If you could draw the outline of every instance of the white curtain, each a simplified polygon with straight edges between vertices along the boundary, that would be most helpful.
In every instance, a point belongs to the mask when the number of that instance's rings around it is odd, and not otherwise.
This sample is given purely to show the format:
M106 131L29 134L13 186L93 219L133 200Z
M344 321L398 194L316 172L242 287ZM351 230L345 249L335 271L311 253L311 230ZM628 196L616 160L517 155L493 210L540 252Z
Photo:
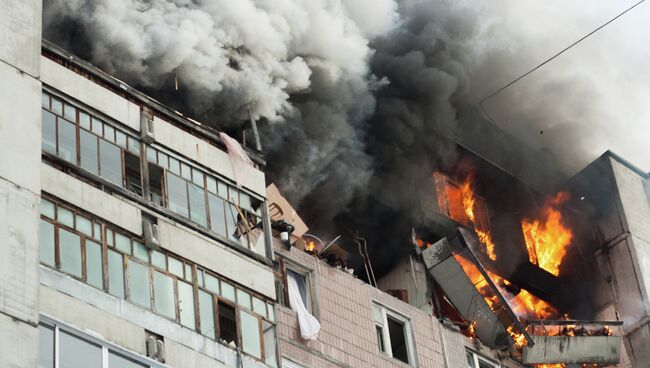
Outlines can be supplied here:
M300 294L298 283L294 276L289 273L287 275L288 291L289 301L291 309L297 313L301 336L304 340L316 340L320 329L320 322L309 312L304 304Z
M238 141L232 138L225 133L221 132L220 136L226 147L232 165L233 173L237 186L241 188L244 183L250 183L254 178L252 177L253 167L253 163L247 155L245 151L241 146Z

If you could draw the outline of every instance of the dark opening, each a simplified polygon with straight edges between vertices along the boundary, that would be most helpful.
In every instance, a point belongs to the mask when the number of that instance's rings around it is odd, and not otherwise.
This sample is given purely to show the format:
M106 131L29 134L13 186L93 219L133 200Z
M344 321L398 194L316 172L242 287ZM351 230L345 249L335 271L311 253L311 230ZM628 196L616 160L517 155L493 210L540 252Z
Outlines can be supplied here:
M408 364L408 357L406 341L404 323L388 316L387 320L388 322L388 327L393 357L399 360Z
M163 187L163 172L162 168L148 163L149 181L150 200L155 203L161 206L164 206Z
M234 341L237 345L237 326L235 309L227 304L220 302L218 303L219 323L219 337L227 343L233 342Z
M126 185L127 189L141 196L142 196L141 167L140 164L140 158L130 153L125 151L125 163Z

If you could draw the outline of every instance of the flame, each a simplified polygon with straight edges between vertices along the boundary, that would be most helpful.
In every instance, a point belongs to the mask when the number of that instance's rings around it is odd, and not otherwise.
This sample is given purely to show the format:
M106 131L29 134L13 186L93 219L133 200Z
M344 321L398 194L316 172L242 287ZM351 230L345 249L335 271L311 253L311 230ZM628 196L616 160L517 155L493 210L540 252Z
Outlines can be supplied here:
M564 368L567 366L564 364L540 364L538 365L533 365L533 367L540 368Z
M315 242L313 241L307 241L305 245L305 250L308 252L313 252L315 248Z
M515 297L509 301L514 313L519 316L537 319L545 319L558 314L557 310L553 306L529 293L526 289L521 289L519 293Z
M522 333L520 333L513 331L513 326L509 326L506 331L510 334L514 341L514 345L518 348L522 348L523 346L527 345L527 341L525 337Z
M471 222L478 237L480 242L485 246L486 253L491 260L496 260L495 247L494 243L488 230L482 228L483 226L477 224L475 213L477 210L477 201L474 192L471 187L472 177L470 174L461 187L461 192L464 211L468 218Z
M559 268L570 244L573 236L572 231L562 224L562 214L557 208L560 204L564 202L569 198L569 194L565 192L560 192L554 197L547 201L543 210L543 219L539 220L532 220L524 219L521 223L530 262L534 264L556 276L559 276Z
M471 338L475 338L475 329L476 321L473 321L469 324L468 329L468 333Z

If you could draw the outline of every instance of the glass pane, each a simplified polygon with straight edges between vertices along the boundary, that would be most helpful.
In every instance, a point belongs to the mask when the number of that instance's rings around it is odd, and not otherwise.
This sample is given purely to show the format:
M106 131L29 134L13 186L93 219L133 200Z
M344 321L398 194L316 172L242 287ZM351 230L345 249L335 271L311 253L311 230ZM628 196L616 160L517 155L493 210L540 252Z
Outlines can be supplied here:
M81 248L81 240L79 236L59 227L60 266L60 269L65 272L69 273L80 278L82 277Z
M159 272L154 272L154 307L156 312L171 319L175 319L176 314L175 309L173 279Z
M146 157L148 161L153 163L157 163L157 151L153 148L149 146L147 146L146 149Z
M58 120L58 156L67 161L71 163L75 164L77 163L76 148L76 127L75 125L60 118Z
M492 364L486 361L482 360L479 359L479 368L495 368L495 365Z
M218 181L218 194L223 198L228 198L227 193L227 186L224 182L220 181Z
M101 225L98 223L93 223L93 226L94 238L101 241L102 240L102 236Z
M119 233L115 233L115 248L125 253L130 254L131 254L131 239Z
M192 268L189 264L185 264L185 279L190 282L193 282L193 275Z
M170 272L175 275L182 278L184 277L183 267L183 263L180 261L172 257L168 257L169 266L169 272Z
M68 104L65 104L64 109L64 117L68 120L72 122L76 122L76 108Z
M195 222L203 226L207 226L207 221L205 203L205 191L200 187L190 183L188 184L190 207L190 218Z
M276 341L275 326L267 321L263 321L263 332L264 344L265 362L272 367L277 367L276 346Z
M44 220L40 220L39 235L40 243L39 247L40 261L51 266L55 266L55 244L54 225Z
M121 254L109 249L108 252L108 279L109 293L115 296L120 298L124 298L124 282L123 263L123 259Z
M150 366L140 363L117 354L109 350L109 360L108 358L109 363L108 368L137 368L148 367Z
M100 138L100 176L118 185L122 186L122 168L121 151L119 147Z
M55 219L55 204L45 199L41 199L41 214L51 219Z
M378 305L373 304L373 317L375 322L383 325L383 317L381 307L377 306Z
M47 111L43 110L42 113L42 147L43 151L54 154L56 154L56 120L55 115Z
M55 97L52 97L51 100L51 110L57 114L60 115L64 114L63 113L63 104L61 100Z
M132 301L142 306L150 308L150 285L149 268L137 262L129 261L128 266L128 276L129 298Z
M207 273L205 275L205 288L211 291L216 294L219 294L219 279Z
M115 142L115 130L112 126L105 124L104 127L104 138L110 142Z
M149 261L149 252L147 248L141 243L137 241L133 241L133 246L134 256L139 259L148 263Z
M388 326L388 330L390 338L390 343L393 357L408 364L407 342L405 336L405 329L404 323L393 318L388 316L387 320Z
M253 295L252 301L253 299L253 311L261 315L261 316L266 317L266 303L262 300L254 296Z
M192 285L186 283L179 280L178 283L179 308L180 316L180 323L185 326L194 330L195 326L194 303L193 293L193 289Z
M199 286L203 286L204 285L204 281L203 270L199 268L197 268L197 282Z
M80 164L82 168L91 172L95 174L99 174L98 153L98 138L94 135L84 130L80 130Z
M250 198L250 196L242 192L239 197L240 201L240 207L247 210L251 211Z
M92 222L88 219L77 214L76 219L76 229L81 232L88 236L92 237Z
M240 317L242 340L242 347L245 352L258 358L261 358L261 346L259 324L259 319L256 317L240 309Z
M269 303L267 305L267 309L268 317L270 321L275 322L275 313L274 309L273 304Z
M191 169L189 165L183 162L181 162L181 176L186 179L189 180L191 180Z
M54 329L48 326L40 325L38 326L39 334L39 340L38 344L39 348L38 364L38 368L54 368Z
M128 148L133 152L139 154L140 150L140 142L136 139L133 138L129 136L127 140L128 140Z
M103 289L103 281L102 258L102 249L101 244L95 242L87 239L86 240L85 244L86 248L86 266L87 282L91 285L99 289Z
M167 177L169 209L185 217L189 217L188 210L188 203L186 187L186 182L180 178L174 175L168 173Z
M102 367L102 351L101 347L79 338L64 331L60 331L59 336L59 368L98 368Z
M80 126L90 131L91 129L90 116L86 113L82 111L79 111L79 120Z
M74 228L74 216L73 212L65 208L59 206L57 209L57 219L58 223L65 225L69 227Z
M153 250L151 254L151 263L155 266L161 269L165 270L167 269L166 260L166 256L162 253L158 251L154 250Z
M215 178L210 176L207 176L207 190L211 192L217 194L217 182Z
M110 229L106 229L106 232L107 244L113 246L114 244L114 232Z
M50 96L46 93L43 92L42 95L42 107L49 109L50 105Z
M180 175L180 161L173 157L169 157L169 167L170 171L177 175Z
M123 148L127 148L127 138L125 134L124 133L120 131L116 131L116 142L119 146Z
M103 136L103 122L100 120L94 117L93 116L91 120L92 122L92 126L91 131L95 134L99 136Z
M168 167L168 156L162 152L158 151L158 164L163 167L166 168Z
M239 242L239 238L236 227L238 217L238 213L236 209L233 204L226 203L226 216L225 214L226 221L228 238L237 242Z
M468 352L466 352L467 366L467 368L474 368L474 359L472 354Z
M226 229L224 211L224 200L210 193L208 195L210 215L210 224L211 230L223 236L227 236Z
M192 169L192 182L201 187L204 187L204 173L196 169Z
M201 290L199 290L199 298L200 320L201 325L200 332L204 335L214 339L215 337L214 310L213 312L213 300L212 295Z
M237 303L241 306L248 309L252 309L251 304L251 295L248 293L240 289L237 289Z
M234 286L228 283L222 281L221 284L221 296L222 296L227 299L234 302L235 300L235 290Z

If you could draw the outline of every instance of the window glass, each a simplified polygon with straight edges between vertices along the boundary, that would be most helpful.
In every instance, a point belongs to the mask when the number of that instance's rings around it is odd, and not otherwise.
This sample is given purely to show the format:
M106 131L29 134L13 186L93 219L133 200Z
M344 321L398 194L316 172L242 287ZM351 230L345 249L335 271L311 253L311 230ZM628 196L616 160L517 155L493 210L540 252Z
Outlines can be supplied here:
M61 224L65 225L69 227L74 228L74 214L69 210L65 208L59 206L57 210L57 221Z
M51 202L45 199L41 199L41 214L51 219L55 219L55 205Z
M197 268L197 282L199 286L203 286L204 285L204 281L203 270L199 268Z
M474 358L472 353L466 352L467 366L467 368L475 368L474 362Z
M215 294L219 294L219 280L215 277L207 273L205 275L205 288L215 293Z
M129 136L127 140L128 142L128 146L129 150L137 154L141 153L140 152L140 142L136 139L133 138Z
M143 261L148 262L149 262L149 253L147 248L141 243L137 241L133 241L133 253L135 257Z
M54 266L55 264L55 244L54 225L48 222L41 219L40 221L39 234L40 243L39 247L40 261L49 265Z
M269 366L273 367L277 367L276 346L276 341L275 326L267 321L263 321L263 331L264 345L265 361Z
M115 233L115 248L125 253L130 254L131 254L131 242L130 238L127 237L122 234L118 233Z
M492 364L488 362L481 359L479 359L479 368L495 368L495 365Z
M76 151L76 129L75 125L71 123L59 118L58 121L58 156L65 160L74 164L76 164L77 160Z
M54 329L48 326L42 325L38 325L39 335L39 340L38 345L39 349L38 364L38 368L54 368Z
M390 338L390 343L393 357L399 360L408 364L408 356L407 343L405 335L405 328L404 323L398 320L393 318L389 315L387 318L389 336Z
M51 110L57 114L60 115L64 114L63 113L63 105L61 100L55 97L52 97L51 100Z
M251 209L250 198L247 194L243 193L240 193L239 200L240 198L240 207L249 211L253 209Z
M94 117L92 117L92 124L91 131L95 134L99 136L103 136L103 122L100 120Z
M43 110L42 113L42 149L46 152L56 154L56 120L55 115L47 111Z
M128 266L128 279L130 300L142 306L150 308L150 287L149 268L137 262L129 261Z
M383 325L383 317L381 307L377 306L378 305L373 304L373 317L375 322Z
M275 313L273 304L269 303L267 305L267 309L268 317L270 321L275 322Z
M217 194L217 183L216 179L210 176L207 176L207 190L211 192Z
M42 107L49 109L50 105L50 97L48 94L44 93L42 93Z
M90 116L86 113L82 111L79 111L79 122L81 127L86 129L90 131L91 129Z
M239 204L238 194L239 194L238 190L232 187L229 187L228 190L228 200L233 203L235 204Z
M191 169L189 165L183 162L181 162L181 176L186 179L189 180L191 180Z
M64 331L59 331L59 368L97 368L102 367L102 349L98 346Z
M258 358L261 358L261 346L259 324L258 318L240 309L240 317L242 340L242 347L245 352Z
M120 131L116 131L116 142L119 146L123 148L127 148L127 135Z
M253 299L253 311L261 315L262 316L266 317L266 304L263 300L253 296L252 301Z
M82 168L95 174L99 174L98 153L98 138L94 135L84 130L80 130L80 164Z
M119 147L100 138L100 176L118 185L122 186L122 167L121 152Z
M62 271L69 273L80 278L82 277L81 248L81 238L77 235L59 227L59 238L60 260L60 267Z
M171 319L175 319L174 287L172 278L154 270L154 307L156 312Z
M251 302L251 295L248 293L240 289L237 289L237 303L243 307L248 309L252 309Z
M218 305L219 334L219 337L227 343L233 342L237 345L237 321L235 313L235 308L223 302L219 302Z
M119 253L109 249L108 252L108 281L109 293L115 296L120 298L124 298L124 284L123 261L122 255Z
M99 289L103 289L103 281L102 258L102 249L101 244L90 240L86 239L85 243L86 249L86 266L87 282L91 285Z
M180 164L179 160L173 157L169 157L169 167L170 171L177 175L180 175Z
M193 277L192 266L189 264L185 264L185 279L190 282L193 282Z
M167 269L166 260L166 255L156 250L153 250L151 254L151 263L155 266L161 269L165 270Z
M113 246L114 244L114 232L110 229L106 229L106 232L107 244Z
M188 184L190 207L190 219L199 224L203 226L207 226L206 210L205 205L205 192L202 188L190 183Z
M168 160L168 156L162 152L158 151L158 164L163 167L166 168L169 166Z
M222 281L221 284L221 296L222 296L227 299L234 302L235 300L235 290L234 286L228 283Z
M149 146L147 146L146 149L146 156L148 161L155 163L157 163L157 151L153 148Z
M190 284L183 282L179 280L178 283L179 308L180 316L180 323L185 326L194 330L195 326L194 303L193 292L193 288Z
M92 236L92 222L88 219L77 214L76 219L76 229L81 232L85 234L85 235Z
M183 263L180 261L172 257L168 257L169 266L169 272L179 277L183 278L184 275L183 270Z
M208 193L209 206L210 214L210 224L211 230L223 236L227 236L226 229L224 213L224 200L210 193Z
M235 207L231 203L226 203L226 217L225 215L226 221L228 238L235 241L239 242L239 237L238 232L236 226L238 218L238 213Z
M64 109L64 118L72 122L76 122L76 108L68 104L65 104Z
M192 181L197 185L203 188L204 186L204 173L196 169L192 169Z
M107 124L105 124L104 127L104 138L110 142L115 142L115 129L111 126Z
M219 180L217 186L218 190L218 194L223 198L228 198L227 191L227 186L224 182L220 181Z
M108 361L109 363L108 368L136 368L149 367L148 365L142 364L117 354L109 350L109 357Z
M168 196L169 202L168 207L173 211L185 217L189 217L188 208L188 203L186 187L186 182L180 178L171 174L167 174L168 188Z
M215 338L215 327L214 320L213 303L213 299L212 295L201 290L199 290L199 300L200 318L200 322L201 326L200 331L203 335L207 336L213 339Z
M94 223L93 226L94 238L101 241L102 237L101 224L97 223Z

